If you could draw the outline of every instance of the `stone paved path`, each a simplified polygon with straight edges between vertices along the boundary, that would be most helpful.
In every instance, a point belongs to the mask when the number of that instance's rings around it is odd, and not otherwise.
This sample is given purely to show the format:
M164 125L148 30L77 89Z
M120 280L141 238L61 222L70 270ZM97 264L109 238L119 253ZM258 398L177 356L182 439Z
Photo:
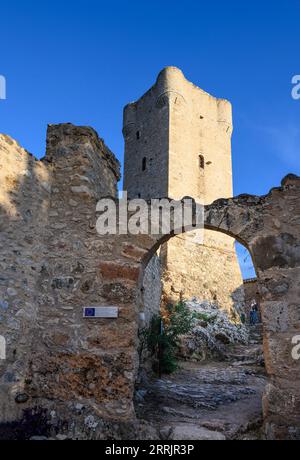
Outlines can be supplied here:
M181 362L179 370L170 376L165 376L161 379L153 379L137 391L136 408L139 418L145 420L157 429L159 439L255 439L260 437L260 429L262 422L262 393L267 381L263 365L259 329L255 328L252 332L250 346L236 345L229 347L225 362L210 362L205 364L189 362Z

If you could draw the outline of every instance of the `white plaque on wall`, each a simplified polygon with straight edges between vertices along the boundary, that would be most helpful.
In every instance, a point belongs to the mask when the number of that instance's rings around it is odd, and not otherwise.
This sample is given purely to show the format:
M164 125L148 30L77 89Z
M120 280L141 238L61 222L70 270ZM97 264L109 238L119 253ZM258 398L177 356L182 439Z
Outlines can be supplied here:
M118 318L118 311L119 311L118 307L111 306L99 307L89 306L91 307L83 307L83 317L86 318Z

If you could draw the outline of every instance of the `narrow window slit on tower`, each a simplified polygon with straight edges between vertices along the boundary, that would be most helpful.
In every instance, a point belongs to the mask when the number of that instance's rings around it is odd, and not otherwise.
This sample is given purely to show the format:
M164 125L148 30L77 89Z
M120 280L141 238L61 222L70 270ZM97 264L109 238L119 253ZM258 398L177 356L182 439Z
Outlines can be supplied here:
M136 139L139 140L140 140L141 135L140 131L137 131L136 134Z
M147 164L147 160L146 157L144 157L142 163L142 171L146 171Z
M200 169L204 169L205 167L205 160L203 155L199 155L199 165Z

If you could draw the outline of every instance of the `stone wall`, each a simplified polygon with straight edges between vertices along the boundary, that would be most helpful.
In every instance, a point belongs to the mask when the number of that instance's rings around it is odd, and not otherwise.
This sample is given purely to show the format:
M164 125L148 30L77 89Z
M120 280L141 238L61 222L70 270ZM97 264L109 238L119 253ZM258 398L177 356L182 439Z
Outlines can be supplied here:
M60 400L74 402L74 408L78 401L85 402L92 398L99 412L112 417L118 412L120 418L131 410L131 401L126 396L133 382L132 365L132 353L135 353L131 336L134 323L128 321L126 307L129 297L126 287L117 283L112 283L110 274L105 271L103 260L107 254L111 257L112 249L110 245L106 245L98 238L95 230L97 201L104 196L116 197L116 186L119 175L119 166L111 153L93 130L69 125L49 126L47 141L47 151L45 159L53 168L53 183L50 203L49 222L44 234L44 240L47 256L37 281L39 312L37 336L40 345L34 349L30 377L31 382L27 387L28 394L41 400ZM120 308L119 325L114 319L90 320L82 318L84 306L113 305L115 296L122 290L124 306ZM120 398L114 396L116 387Z
M34 412L52 414L54 424L66 417L69 424L77 412L78 404L85 408L87 419L95 409L97 416L112 420L128 420L133 415L132 395L137 367L137 336L138 314L131 304L135 296L136 282L135 274L126 281L120 265L116 263L117 275L109 270L107 259L114 259L112 243L101 241L95 230L97 201L104 196L116 196L120 165L92 128L65 125L49 126L47 138L47 152L43 161L37 161L7 136L0 137L1 211L1 311L0 334L6 338L8 359L1 361L0 432L7 432L7 424L20 422L18 426L27 429L25 421L29 410L31 421ZM117 301L119 309L119 319L86 320L82 318L84 306L112 305ZM85 426L84 417L81 429L87 437L92 436L93 426ZM130 244L124 247L124 260L131 259Z
M23 434L35 417L40 430L45 420L45 429L83 438L137 438L145 436L136 427L133 406L134 385L138 371L138 331L141 315L145 310L143 303L143 280L145 268L160 246L172 237L172 233L159 235L98 235L96 231L96 202L103 195L115 196L120 166L93 129L68 125L49 126L47 142L47 155L42 162L37 161L9 138L1 136L0 172L1 176L1 269L1 309L0 334L7 340L7 359L0 362L0 433L14 433L17 429L19 438L29 436L30 432ZM221 232L238 240L249 248L258 277L264 332L264 354L270 382L264 396L265 431L268 439L300 439L300 423L299 360L292 358L293 338L300 333L299 300L300 256L300 178L291 175L283 180L282 185L263 197L244 195L230 199L221 199L205 207L205 226L208 230ZM87 319L82 317L82 307L113 305L119 308L118 319Z
M23 408L21 403L26 403L28 397L25 391L28 375L27 371L35 339L34 334L38 319L38 304L37 299L39 294L36 285L37 276L42 269L45 254L42 239L49 217L51 186L51 168L47 168L45 164L37 160L8 136L0 135L0 249L1 253L0 264L0 334L6 339L6 360L0 360L0 421L7 421L14 420L21 415Z

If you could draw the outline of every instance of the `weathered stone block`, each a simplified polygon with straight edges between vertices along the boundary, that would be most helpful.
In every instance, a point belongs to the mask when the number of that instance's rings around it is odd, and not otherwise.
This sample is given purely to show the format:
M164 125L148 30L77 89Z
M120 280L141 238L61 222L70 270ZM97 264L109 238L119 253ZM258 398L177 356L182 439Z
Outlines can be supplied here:
M264 326L266 332L280 332L278 333L289 332L300 333L300 304L288 304L282 301L269 301L263 303L263 307L261 310L262 318Z
M296 380L300 380L300 361L295 360L292 353L294 346L292 342L295 332L276 333L266 332L264 338L264 351L266 368L269 374L273 376L288 379L292 382Z
M137 281L140 273L140 269L139 265L127 264L121 262L107 261L100 263L100 272L103 278L111 280L122 279L134 281Z

